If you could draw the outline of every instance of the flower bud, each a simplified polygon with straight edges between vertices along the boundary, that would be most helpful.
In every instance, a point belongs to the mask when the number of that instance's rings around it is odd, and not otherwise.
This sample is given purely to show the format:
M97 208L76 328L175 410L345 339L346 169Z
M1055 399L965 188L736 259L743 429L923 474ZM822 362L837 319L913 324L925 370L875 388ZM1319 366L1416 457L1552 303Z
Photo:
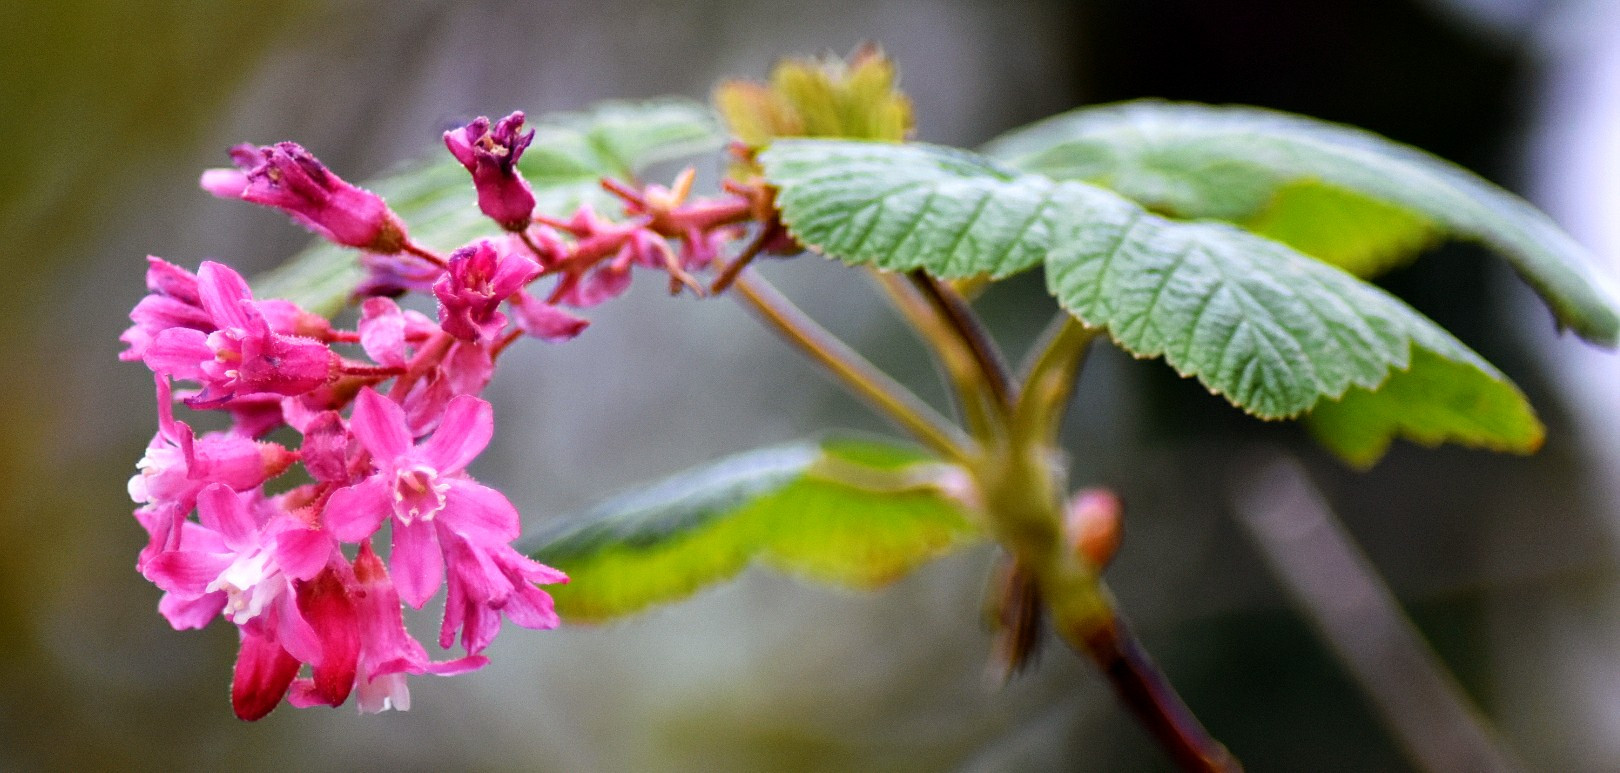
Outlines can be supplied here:
M239 145L232 149L231 155L237 169L211 169L202 174L200 185L215 196L238 199L281 209L309 229L338 244L382 254L398 253L404 248L407 240L404 226L379 196L342 180L296 143L282 142L272 146Z
M447 148L472 175L477 192L480 211L510 231L523 231L530 225L535 202L531 189L519 172L516 165L524 150L533 140L536 131L521 132L525 114L520 111L511 114L491 126L489 119L482 116L460 129L445 132L444 138Z
M1122 503L1112 491L1102 488L1081 489L1071 498L1065 518L1064 530L1069 549L1099 570L1108 565L1120 546L1122 539Z

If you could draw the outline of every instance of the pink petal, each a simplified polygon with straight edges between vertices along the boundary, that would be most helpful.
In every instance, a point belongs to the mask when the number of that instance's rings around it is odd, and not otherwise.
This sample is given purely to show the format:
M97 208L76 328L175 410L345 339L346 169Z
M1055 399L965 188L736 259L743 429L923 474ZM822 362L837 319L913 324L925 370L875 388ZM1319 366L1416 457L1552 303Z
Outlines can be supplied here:
M273 639L244 632L233 675L232 702L235 714L243 720L254 721L268 714L279 704L300 667L300 662L289 654Z
M299 584L297 602L299 609L317 632L321 642L321 656L313 668L315 692L329 705L336 706L344 703L354 685L360 646L360 633L355 611L347 589L336 573L328 570L309 582Z
M383 475L374 475L357 484L335 491L328 500L321 514L321 524L338 541L351 543L360 542L376 532L384 519L392 510L386 483L382 479Z
M405 362L405 319L396 303L388 298L369 298L362 305L361 318L358 325L361 346L368 356L380 365L391 366L403 366Z
M470 655L448 661L430 663L424 669L425 673L443 676L453 676L478 670L488 664L488 658L481 655Z
M554 609L553 601L549 594L532 585L522 584L515 587L502 609L505 615L515 624L525 628L536 630L545 630L555 628L559 623L559 619Z
M239 199L248 186L249 182L247 176L242 171L235 169L216 168L207 170L202 174L199 183L204 190L219 198L232 199Z
M554 343L566 341L576 337L590 324L588 320L540 300L526 293L520 293L514 297L513 307L518 324L526 333L543 341Z
M402 671L416 671L429 660L425 650L406 630L403 622L399 595L382 562L372 550L369 541L363 542L354 563L354 572L362 592L356 595L355 602L364 649L364 658L371 664L363 677L371 681L381 675Z
M146 275L146 286L150 291L194 305L200 304L197 276L190 272L157 256L147 255L148 269Z
M246 552L257 545L258 525L239 495L224 483L213 483L198 494L198 510L199 520L203 526L220 534L226 546L234 552Z
M295 526L279 533L276 537L274 555L276 562L288 576L298 580L307 580L318 574L331 557L334 545L332 536L326 531L300 526Z
M267 616L272 618L274 635L284 649L296 659L305 663L318 663L323 655L323 632L318 632L303 614L296 602L294 589L288 585L273 602L273 612Z
M198 271L200 302L219 328L249 328L257 312L251 308L252 294L245 280L236 272L227 266L213 261L203 261Z
M494 543L507 544L519 536L521 529L519 513L506 497L497 491L468 479L450 479L444 507L437 517L445 525L472 542L483 544Z
M393 532L393 548L390 560L390 567L401 598L414 608L419 608L437 592L444 576L444 561L435 534L433 522L418 520L406 525L395 518Z
M144 351L143 362L157 374L193 381L201 381L203 377L201 363L214 360L214 353L207 343L207 334L190 328L171 328L159 332Z
M379 466L386 467L412 447L412 437L406 425L404 411L398 404L379 394L369 386L358 392L350 422L350 430L372 454Z
M166 551L153 556L143 567L143 575L160 588L170 593L186 598L197 598L206 593L208 587L233 561L229 554L206 553L186 551Z
M492 409L489 403L470 395L455 396L449 403L434 435L421 446L422 457L442 475L452 474L463 469L488 445L493 433Z
M203 628L222 611L227 601L226 593L216 591L191 599L167 593L160 599L159 610L175 630L198 629Z
M448 553L452 583L463 584L468 600L474 603L498 607L503 604L513 588L511 581L482 546L476 546L459 537L449 536L444 541L449 544Z

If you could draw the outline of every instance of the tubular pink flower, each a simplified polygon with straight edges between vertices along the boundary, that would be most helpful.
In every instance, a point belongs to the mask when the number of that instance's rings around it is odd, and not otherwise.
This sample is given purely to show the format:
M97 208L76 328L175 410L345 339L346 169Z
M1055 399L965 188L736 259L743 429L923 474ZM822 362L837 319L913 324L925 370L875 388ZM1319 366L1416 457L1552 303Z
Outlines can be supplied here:
M488 341L498 336L506 323L506 318L496 307L541 273L541 269L535 261L512 251L498 251L490 240L481 240L453 252L449 262L449 269L432 287L439 304L439 320L444 331L458 338L469 341Z
M221 407L239 395L265 392L291 396L308 392L327 382L339 360L321 341L274 332L242 277L225 265L205 261L198 271L201 306L217 329L207 333L193 328L172 327L158 333L142 354L147 366L158 373L203 384L203 392L185 401L192 407Z
M220 198L235 198L280 209L311 230L338 244L384 254L400 253L407 243L404 226L379 196L342 180L296 143L282 142L271 146L239 145L232 149L231 157L238 169L215 169L205 172L200 181L201 187Z
M447 148L472 175L481 211L509 231L523 231L529 226L535 205L533 193L517 168L518 161L535 136L535 130L521 131L526 116L520 111L511 114L491 126L489 119L481 116L464 127L446 132L443 137Z

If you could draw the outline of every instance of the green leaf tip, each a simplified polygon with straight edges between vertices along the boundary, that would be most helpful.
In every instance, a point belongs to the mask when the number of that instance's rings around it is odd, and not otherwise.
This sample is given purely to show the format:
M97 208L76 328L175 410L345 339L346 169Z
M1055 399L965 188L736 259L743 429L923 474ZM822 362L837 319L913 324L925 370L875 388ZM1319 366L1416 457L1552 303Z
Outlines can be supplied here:
M1535 420L1521 394L1495 369L1431 321L1386 292L1283 244L1220 221L1185 222L1162 217L1111 191L1080 181L1055 181L931 146L797 140L779 142L761 157L786 223L800 240L840 260L892 270L923 269L942 277L1006 273L1044 263L1048 289L1063 307L1088 326L1106 328L1115 343L1138 357L1157 357L1258 418L1295 418L1328 401L1363 402L1353 390L1376 394L1387 381L1411 384L1442 368L1458 390L1495 394L1486 404ZM1523 447L1523 422L1472 422L1428 405L1428 419L1383 419L1362 428L1386 443L1392 436L1435 437L1491 447ZM1381 452L1362 443L1344 453L1361 458ZM1356 426L1373 421L1374 412L1361 411ZM1343 431L1322 430L1323 437L1338 437Z
M986 145L986 153L1026 171L1105 186L1157 211L1184 218L1218 218L1248 226L1364 276L1392 266L1421 249L1431 236L1452 236L1481 242L1500 252L1547 303L1561 323L1593 343L1613 348L1620 339L1620 302L1593 267L1595 259L1546 216L1521 199L1452 163L1364 130L1268 109L1145 100L1077 109L1011 132ZM1303 185L1355 197L1329 209L1296 200ZM1310 232L1324 229L1333 240L1318 239Z
M703 587L729 578L755 562L820 581L860 588L877 587L974 538L977 533L962 504L948 492L958 471L910 448L868 440L832 439L757 450L713 463L605 502L582 516L561 521L528 541L525 552L570 574L571 584L551 589L561 615L577 621L603 620L683 598Z

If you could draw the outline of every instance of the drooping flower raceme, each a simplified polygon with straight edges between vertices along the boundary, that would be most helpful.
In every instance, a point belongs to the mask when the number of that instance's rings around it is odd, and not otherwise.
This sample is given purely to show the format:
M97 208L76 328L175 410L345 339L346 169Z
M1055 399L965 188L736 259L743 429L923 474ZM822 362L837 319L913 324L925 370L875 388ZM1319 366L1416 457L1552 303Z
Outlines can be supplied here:
M233 677L232 706L243 719L259 719L285 700L297 706L340 705L353 693L362 712L409 708L408 675L450 675L479 669L504 620L534 630L559 624L545 586L568 578L512 548L522 523L513 503L466 472L495 432L493 408L480 397L504 348L525 335L553 342L572 339L589 323L565 307L589 307L624 292L634 269L665 271L673 288L698 287L690 274L709 264L754 208L747 196L686 204L685 189L609 187L626 202L626 219L616 223L585 208L565 220L533 216L534 196L514 165L534 136L517 112L491 126L484 118L445 136L450 151L472 171L481 209L503 230L442 257L408 240L404 224L377 195L346 183L294 143L232 149L236 169L210 170L201 185L216 195L277 207L336 244L364 250L358 328L346 331L286 300L256 298L245 280L225 264L205 261L195 273L157 257L147 258L147 294L132 311L120 359L142 362L154 372L160 425L129 484L137 521L149 535L136 568L163 591L158 609L176 629L199 628L219 617L238 627L241 645ZM442 591L445 600L437 644L462 651L436 661L404 625L403 605L422 608ZM229 415L230 429L198 434L175 416L175 405ZM438 318L402 308L388 296L431 293ZM310 482L266 490L297 463ZM285 445L262 439L281 429L299 440ZM382 538L390 542L386 561L374 551Z

